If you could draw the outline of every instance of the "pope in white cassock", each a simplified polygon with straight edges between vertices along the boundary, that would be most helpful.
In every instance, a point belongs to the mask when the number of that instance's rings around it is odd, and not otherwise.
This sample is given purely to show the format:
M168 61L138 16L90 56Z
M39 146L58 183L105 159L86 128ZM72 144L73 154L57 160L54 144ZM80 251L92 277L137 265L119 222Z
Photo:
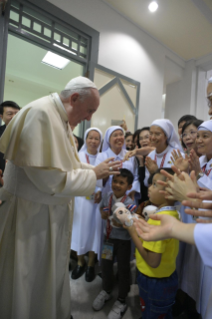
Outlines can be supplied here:
M94 167L80 162L75 145L72 131L70 126L75 126L83 120L90 120L93 113L97 110L99 103L99 93L94 83L83 77L78 77L70 81L60 95L56 93L33 102L24 107L13 119L9 124L0 141L0 150L8 161L4 175L4 185L0 191L0 198L2 202L0 209L0 319L70 319L71 314L70 305L70 290L68 266L73 212L73 196L89 196L94 192L97 179L101 179L113 174L118 174L117 170L120 162L109 163L110 159Z

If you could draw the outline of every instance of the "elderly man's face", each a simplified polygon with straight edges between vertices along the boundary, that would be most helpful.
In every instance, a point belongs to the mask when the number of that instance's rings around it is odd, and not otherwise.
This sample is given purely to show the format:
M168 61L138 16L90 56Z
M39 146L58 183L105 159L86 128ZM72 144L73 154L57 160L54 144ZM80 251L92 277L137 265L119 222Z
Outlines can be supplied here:
M69 122L71 126L77 126L82 121L87 120L87 121L91 120L91 118L93 114L97 109L99 105L100 100L99 98L99 94L98 90L94 89L91 89L91 94L87 96L82 100L78 93L73 94L70 98L69 104L70 104L72 108L66 108L69 121Z

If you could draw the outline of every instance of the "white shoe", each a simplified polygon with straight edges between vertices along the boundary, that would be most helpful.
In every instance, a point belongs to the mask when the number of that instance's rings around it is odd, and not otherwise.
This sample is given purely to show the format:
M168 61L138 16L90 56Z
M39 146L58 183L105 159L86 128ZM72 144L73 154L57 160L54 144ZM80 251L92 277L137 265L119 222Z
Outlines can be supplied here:
M114 304L113 307L108 316L108 319L121 319L126 311L127 309L127 305L122 303L121 302L117 300Z
M92 306L94 310L98 311L101 310L106 302L107 301L111 299L111 295L106 292L107 291L102 290L95 299Z

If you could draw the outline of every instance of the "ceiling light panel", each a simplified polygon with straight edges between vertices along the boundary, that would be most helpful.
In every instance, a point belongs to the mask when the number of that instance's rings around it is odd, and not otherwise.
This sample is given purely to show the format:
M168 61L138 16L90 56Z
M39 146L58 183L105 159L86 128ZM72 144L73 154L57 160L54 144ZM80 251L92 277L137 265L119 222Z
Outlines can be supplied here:
M42 63L57 69L59 69L61 70L65 68L70 61L70 60L67 59L49 51L48 51L42 60Z

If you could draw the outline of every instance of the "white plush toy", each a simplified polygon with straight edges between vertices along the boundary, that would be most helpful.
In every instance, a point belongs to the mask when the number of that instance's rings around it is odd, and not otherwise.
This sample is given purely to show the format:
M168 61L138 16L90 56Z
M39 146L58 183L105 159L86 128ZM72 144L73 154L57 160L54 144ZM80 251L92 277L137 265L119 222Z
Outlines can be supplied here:
M138 218L138 215L132 212L137 207L134 205L129 205L126 207L123 203L119 202L112 207L113 215L110 217L112 226L115 227L113 223L112 224L112 219L113 219L121 225L131 226L133 223L133 218Z
M146 221L148 221L150 215L155 214L155 212L156 212L158 208L156 206L152 205L147 205L149 206L144 207L142 214Z

